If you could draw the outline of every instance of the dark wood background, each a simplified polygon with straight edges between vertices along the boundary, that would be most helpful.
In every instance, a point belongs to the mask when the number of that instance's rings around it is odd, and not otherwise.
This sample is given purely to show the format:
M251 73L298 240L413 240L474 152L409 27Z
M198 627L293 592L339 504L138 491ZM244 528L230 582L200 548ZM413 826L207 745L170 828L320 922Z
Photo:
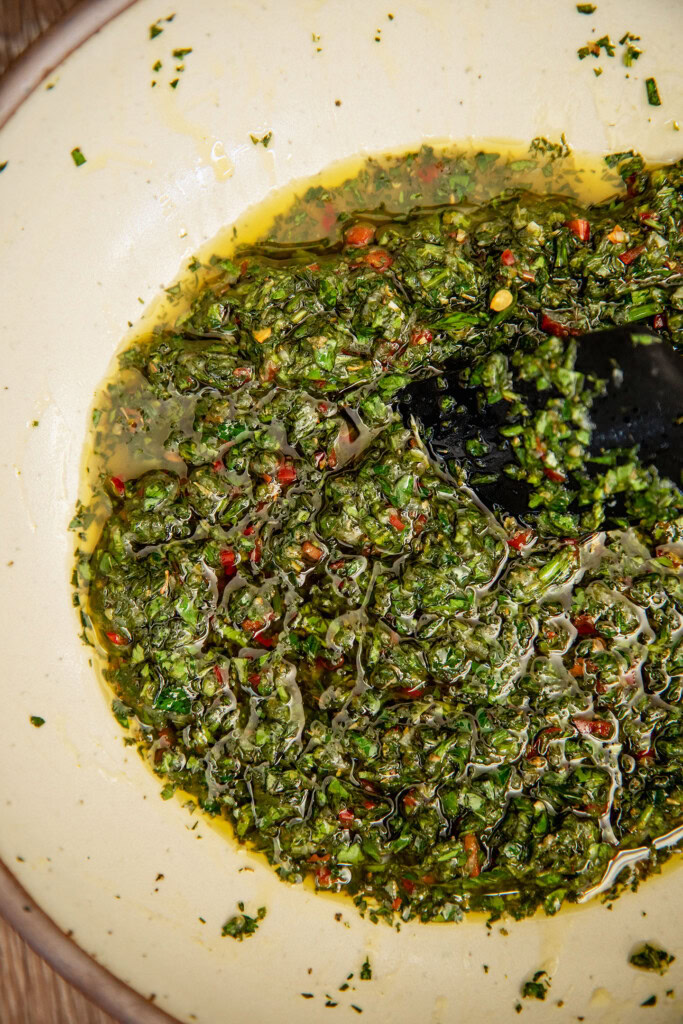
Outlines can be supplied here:
M0 1024L114 1024L113 1019L99 1010L76 990L62 979L22 941L20 937L0 917ZM78 0L0 0L0 76L4 73L10 64L40 35L73 7Z

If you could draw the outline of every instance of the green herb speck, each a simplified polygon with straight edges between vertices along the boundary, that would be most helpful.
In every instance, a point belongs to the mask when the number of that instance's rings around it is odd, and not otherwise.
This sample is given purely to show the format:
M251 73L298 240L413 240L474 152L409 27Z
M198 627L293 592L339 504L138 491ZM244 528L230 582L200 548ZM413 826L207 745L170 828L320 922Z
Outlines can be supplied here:
M645 943L633 952L629 958L629 963L633 966L642 970L653 971L663 974L667 971L671 963L676 959L674 955L670 954L663 949L655 946L649 943Z
M161 60L157 60L153 66L153 71L157 72L162 69L162 64Z
M30 716L30 720L31 724L37 728L42 727L45 723L45 719L39 716L32 715L34 716Z
M364 962L363 962L359 976L361 980L372 980L372 970L369 959L367 956Z
M250 133L250 139L254 145L262 144L266 148L267 148L273 136L273 132L269 131L264 135L260 137Z
M653 106L661 106L661 101L656 81L654 78L650 77L645 81L648 103Z
M179 81L178 77L169 82L171 88L176 89Z
M164 31L157 23L153 23L149 28L149 38L154 39Z
M183 60L185 56L193 52L191 46L186 48L177 48L172 51L172 56L179 60Z
M597 9L595 5L588 3L581 4L577 4L576 8L578 12L587 15L594 13L596 9Z
M71 152L72 159L77 167L78 167L86 163L86 159L79 147L75 147Z
M2 173L8 165L8 161L3 161L5 162L0 163L0 173Z
M551 982L546 970L541 970L534 973L532 980L524 983L521 992L523 998L534 998L540 1000L545 1000Z

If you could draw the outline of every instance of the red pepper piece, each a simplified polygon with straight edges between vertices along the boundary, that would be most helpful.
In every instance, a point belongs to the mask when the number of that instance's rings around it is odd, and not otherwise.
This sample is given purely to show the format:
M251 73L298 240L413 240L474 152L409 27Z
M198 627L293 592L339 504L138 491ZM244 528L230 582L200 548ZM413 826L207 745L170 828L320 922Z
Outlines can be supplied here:
M113 632L106 632L106 635L110 642L116 646L124 646L128 645L130 641L125 637L117 632L111 631Z
M597 632L594 620L589 615L583 614L575 617L572 621L572 623L580 636L596 636Z
M481 871L479 863L479 844L476 836L472 833L468 833L463 836L463 844L467 857L465 868L468 875L473 878L478 877Z
M630 265L645 251L646 247L645 245L638 245L631 249L624 252L617 257L626 267Z
M566 481L566 477L561 473L551 468L545 467L543 471L545 476L549 479L554 482L562 482Z
M287 486L293 483L297 478L297 473L295 467L285 464L278 469L278 480L282 486Z
M346 245L356 247L366 246L373 240L375 231L373 227L369 225L358 224L353 226L345 232L344 240Z
M389 522L392 527L400 532L405 529L406 525L400 517L394 512L392 512L389 517Z
M416 346L428 344L433 340L433 333L426 326L413 331L411 335L410 344Z
M514 255L510 249L505 249L501 255L501 263L506 266L510 266L514 265L516 261Z
M520 531L507 541L508 546L518 551L524 546L530 542L534 535L533 530L526 530L524 531Z
M119 496L123 496L125 493L125 486L123 480L119 477L110 477L110 483L112 487Z
M609 737L612 733L613 729L612 724L608 721L600 719L591 719L573 718L572 720L580 734L589 734L605 738Z
M545 313L542 315L540 327L544 332L560 338L565 338L569 336L577 336L581 333L578 329L569 327L554 320Z
M590 237L590 223L585 219L580 218L566 221L565 225L580 241L585 242L589 241Z
M339 821L344 825L348 825L354 821L355 817L354 813L350 810L345 808L339 811L338 816Z

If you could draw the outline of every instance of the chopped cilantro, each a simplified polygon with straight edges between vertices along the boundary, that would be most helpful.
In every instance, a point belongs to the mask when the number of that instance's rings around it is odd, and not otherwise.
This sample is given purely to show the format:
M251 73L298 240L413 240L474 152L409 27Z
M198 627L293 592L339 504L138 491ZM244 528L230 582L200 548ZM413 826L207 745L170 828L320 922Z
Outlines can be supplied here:
M359 976L361 980L372 980L372 970L369 959L367 956L364 962L363 962Z
M179 81L178 77L174 79L169 82L171 88L176 89Z
M83 165L86 161L86 159L79 147L75 147L71 152L72 159L77 167Z
M42 727L45 723L45 719L39 716L34 715L30 717L30 721L32 725L38 728Z
M183 60L185 56L193 52L191 46L186 48L177 48L172 51L172 56L179 60Z
M153 23L149 28L149 38L154 39L163 32L163 30L158 23Z
M158 72L162 67L162 62L158 59L153 66L153 71Z

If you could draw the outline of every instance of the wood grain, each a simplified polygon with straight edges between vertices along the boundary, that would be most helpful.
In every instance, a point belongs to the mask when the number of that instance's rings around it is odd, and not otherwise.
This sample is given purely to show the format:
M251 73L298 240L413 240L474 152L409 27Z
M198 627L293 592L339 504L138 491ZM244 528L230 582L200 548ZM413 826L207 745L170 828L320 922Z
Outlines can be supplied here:
M60 977L0 918L0 1024L114 1024L113 1018L99 1010L79 992ZM75 5L76 0L0 0L0 75L36 39Z

